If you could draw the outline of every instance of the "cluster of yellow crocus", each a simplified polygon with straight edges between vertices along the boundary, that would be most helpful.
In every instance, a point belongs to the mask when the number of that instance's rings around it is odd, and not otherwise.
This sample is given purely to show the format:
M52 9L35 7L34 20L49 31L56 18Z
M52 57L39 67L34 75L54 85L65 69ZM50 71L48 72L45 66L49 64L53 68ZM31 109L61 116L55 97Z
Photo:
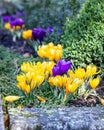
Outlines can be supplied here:
M85 68L87 69L81 68L79 68L74 71L70 70L68 71L68 75L60 76L50 77L48 81L50 85L55 86L59 88L63 88L66 94L65 95L65 99L66 99L69 93L74 93L78 88L82 86L86 79L87 81L87 85L88 85L92 88L89 89L97 89L95 88L99 85L100 81L100 78L91 78L95 76L94 75L98 74L100 72L97 72L97 68L98 67L89 65ZM87 88L88 86L85 86L85 90L87 91Z
M17 76L18 85L17 83L18 88L27 93L28 94L36 87L38 87L43 83L44 79L44 75L36 75L36 73L34 72L28 72L28 73L20 75Z
M50 60L51 61L57 61L61 59L62 58L62 54L63 50L61 45L59 43L56 47L53 43L48 43L50 44L46 45L39 46L39 48L37 52L40 57L44 59L45 59L45 58Z
M23 31L22 36L25 40L28 40L32 39L32 30L25 30L27 31Z
M34 63L30 62L31 63L27 62L28 63L24 62L21 66L21 71L26 72L26 73L29 72L35 72L37 74L42 74L46 76L45 78L48 78L49 75L52 75L52 69L55 64L53 61L48 61L50 62L44 62L40 63L42 62L36 62L38 63L32 62Z
M51 77L48 79L48 83L52 86L57 86L55 87L61 88L65 87L66 83L68 79L67 75L62 76L58 75L59 76Z
M42 62L36 62L38 63L32 62L34 63L23 63L21 66L21 70L26 73L24 73L20 75L17 75L17 79L18 83L17 84L18 88L27 93L28 94L36 87L38 87L43 83L44 79L48 78L49 75L52 75L52 69L55 63L53 62L46 62L40 63Z

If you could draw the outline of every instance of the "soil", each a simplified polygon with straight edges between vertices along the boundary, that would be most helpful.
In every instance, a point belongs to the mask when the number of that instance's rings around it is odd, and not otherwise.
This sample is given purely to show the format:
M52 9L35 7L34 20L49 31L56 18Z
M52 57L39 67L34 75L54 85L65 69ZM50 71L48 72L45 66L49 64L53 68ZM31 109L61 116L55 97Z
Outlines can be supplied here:
M14 42L13 40L12 33L11 35L10 31L4 30L0 30L0 45L2 45L7 48L8 48L14 52L21 54L19 55L27 56L28 57L32 55L34 57L38 56L37 55L37 54L31 46L25 41L23 39L19 40L17 38Z

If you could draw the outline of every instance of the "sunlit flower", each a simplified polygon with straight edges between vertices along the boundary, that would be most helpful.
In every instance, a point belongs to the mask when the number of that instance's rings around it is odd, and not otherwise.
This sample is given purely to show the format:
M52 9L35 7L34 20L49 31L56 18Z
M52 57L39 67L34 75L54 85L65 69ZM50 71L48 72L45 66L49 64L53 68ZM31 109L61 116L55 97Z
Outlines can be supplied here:
M85 77L87 78L96 74L100 73L100 71L97 72L97 66L93 66L89 65L86 67L86 72Z
M85 77L85 70L83 68L79 68L75 70L75 77L81 79Z
M6 96L5 99L6 101L11 103L19 99L21 97L17 96Z
M95 79L90 79L89 82L92 89L96 89L96 88L99 84L100 83L100 79L98 78L93 78Z
M53 46L55 45L52 43L48 43L50 44L40 46L37 52L40 57L45 59L46 58L50 60L51 61L55 60L56 61L60 60L62 57L62 50L63 52L62 47L59 43L57 46Z
M48 81L50 85L55 86L59 88L62 87L63 83L62 82L62 77L61 76L57 76L55 77L50 77Z
M63 60L59 60L57 64L57 65L54 66L52 70L53 74L53 76L59 75L63 75L65 73L69 70L71 66L71 62L69 61Z
M35 61L33 64L28 62L23 62L21 66L21 70L24 72L27 72L35 70L34 69Z
M37 96L37 98L40 102L45 103L47 101L45 99L39 96Z
M66 84L67 80L67 76L65 75L63 76L59 76L51 77L48 79L48 83L52 86L55 86L59 88L63 87L64 88Z
M25 40L30 40L32 37L32 30L26 30L28 31L23 31L22 36Z
M72 81L69 80L66 85L66 92L69 93L74 93L78 87L82 84L82 80L77 79Z

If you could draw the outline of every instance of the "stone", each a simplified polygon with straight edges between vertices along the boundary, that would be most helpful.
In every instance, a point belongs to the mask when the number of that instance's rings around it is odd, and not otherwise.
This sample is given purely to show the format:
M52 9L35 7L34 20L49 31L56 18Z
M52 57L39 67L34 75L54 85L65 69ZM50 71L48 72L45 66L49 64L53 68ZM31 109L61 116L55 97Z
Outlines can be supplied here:
M47 130L104 130L104 107L69 107L71 108L65 107L67 108L44 108L46 109L38 108L34 108L12 109L9 110L10 124L10 130Z
M3 118L4 120L3 116L2 105L1 99L1 95L0 97L0 130L4 130L4 121Z

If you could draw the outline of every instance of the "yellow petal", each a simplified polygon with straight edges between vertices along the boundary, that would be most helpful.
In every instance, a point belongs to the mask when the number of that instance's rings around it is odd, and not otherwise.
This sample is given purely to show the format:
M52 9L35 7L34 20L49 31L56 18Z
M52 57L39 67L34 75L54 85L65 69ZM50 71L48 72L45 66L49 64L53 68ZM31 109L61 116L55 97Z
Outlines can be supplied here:
M7 29L10 29L11 28L10 23L6 23L4 27Z
M17 96L6 96L5 99L6 101L11 103L19 99L21 97Z
M95 79L90 79L89 82L92 89L96 89L96 88L99 84L100 83L100 79L98 78L93 78Z
M45 103L47 101L45 99L39 96L37 96L37 98L40 102Z
M85 77L85 70L83 68L79 68L75 70L75 77L81 79Z
M30 85L26 85L24 89L27 94L29 94L31 90Z
M102 105L103 107L104 105L104 99L103 99L99 97L99 100Z

